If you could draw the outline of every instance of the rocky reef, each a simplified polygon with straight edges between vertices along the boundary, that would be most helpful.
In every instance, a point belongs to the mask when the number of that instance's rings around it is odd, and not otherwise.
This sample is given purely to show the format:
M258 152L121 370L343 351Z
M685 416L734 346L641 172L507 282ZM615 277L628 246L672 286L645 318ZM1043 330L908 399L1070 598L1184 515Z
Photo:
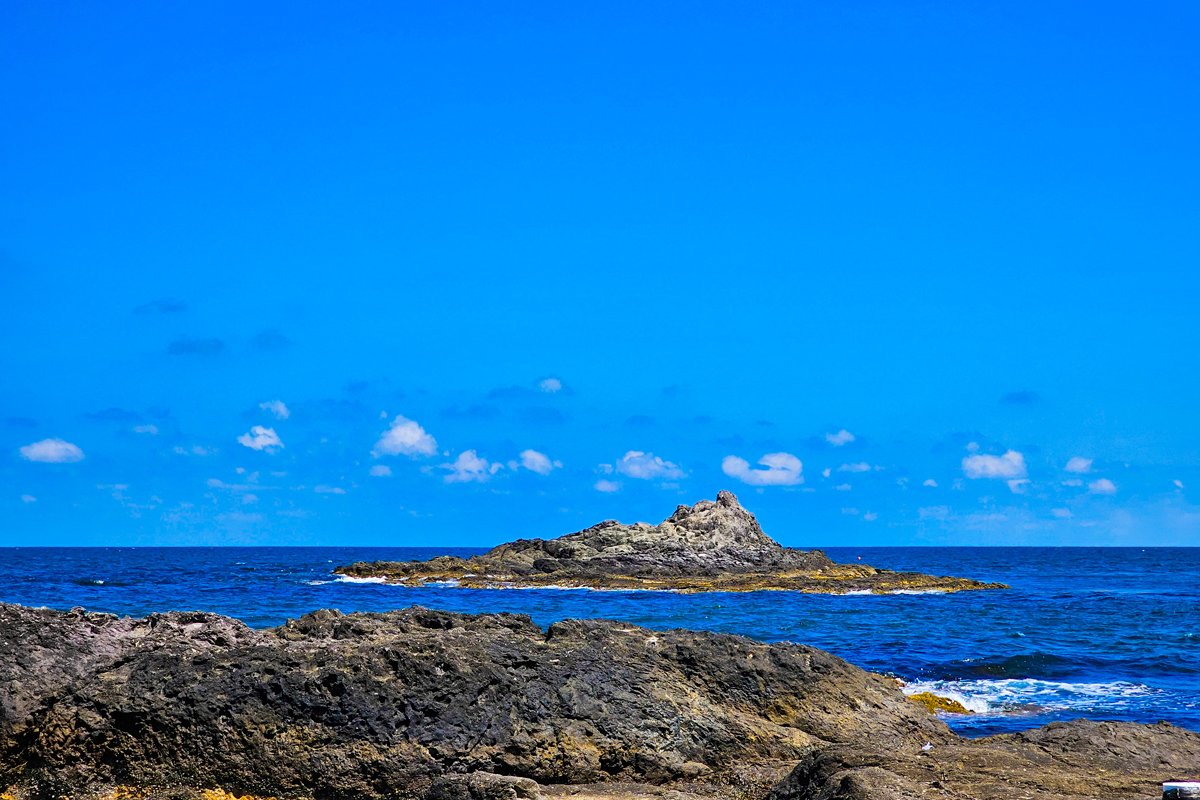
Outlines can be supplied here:
M720 491L715 501L703 500L692 506L680 505L672 516L655 526L644 523L625 525L612 520L554 539L523 539L497 546L485 554L466 558L443 556L424 561L396 562L361 562L336 568L335 573L358 579L381 579L402 585L423 586L431 583L474 588L525 587L667 590L684 592L782 590L818 593L944 591L1008 588L1003 585L960 578L876 569L864 564L837 564L819 550L807 551L784 547L764 533L754 515L742 507L732 492Z
M0 780L11 798L174 798L229 800L230 796L339 799L381 797L464 800L569 796L577 799L646 797L805 800L821 798L1136 798L1156 796L1160 781L1200 774L1200 735L1171 726L1076 722L974 741L957 737L939 718L903 696L893 680L861 670L822 650L798 644L764 644L733 635L678 630L659 632L606 620L569 620L541 629L521 614L462 615L417 607L380 614L317 612L261 632L216 614L175 612L136 619L0 605Z

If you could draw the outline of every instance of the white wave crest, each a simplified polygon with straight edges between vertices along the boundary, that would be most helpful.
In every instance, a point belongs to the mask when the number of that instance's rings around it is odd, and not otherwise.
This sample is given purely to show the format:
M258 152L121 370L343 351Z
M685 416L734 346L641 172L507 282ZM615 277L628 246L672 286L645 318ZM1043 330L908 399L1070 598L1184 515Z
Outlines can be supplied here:
M383 584L387 582L386 578L378 576L366 577L358 577L340 574L336 576L335 581L357 584Z
M1100 709L1119 710L1134 704L1137 699L1157 694L1159 690L1135 683L1120 681L1093 683L1077 683L1022 679L1003 679L999 680L923 681L910 683L902 688L906 695L928 692L957 701L972 712L980 714L992 714L1031 709L1089 711Z

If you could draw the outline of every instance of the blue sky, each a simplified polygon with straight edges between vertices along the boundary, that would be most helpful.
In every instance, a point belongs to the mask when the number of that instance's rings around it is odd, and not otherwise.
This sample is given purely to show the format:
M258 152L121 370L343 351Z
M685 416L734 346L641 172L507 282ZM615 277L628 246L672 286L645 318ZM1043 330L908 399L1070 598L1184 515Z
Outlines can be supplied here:
M519 536L556 536L607 518L652 521L728 487L786 544L1200 544L1200 456L1198 320L1200 73L1194 49L1200 15L1196 4L614 4L585 8L548 4L126 4L6 3L0 48L0 544L282 544L487 545Z

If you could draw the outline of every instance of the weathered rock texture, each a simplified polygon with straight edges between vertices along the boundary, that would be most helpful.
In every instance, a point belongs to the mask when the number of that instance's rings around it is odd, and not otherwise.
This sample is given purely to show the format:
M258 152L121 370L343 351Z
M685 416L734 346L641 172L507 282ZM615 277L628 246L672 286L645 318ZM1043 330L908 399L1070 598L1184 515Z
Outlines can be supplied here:
M450 556L411 562L362 562L337 568L334 572L355 578L382 578L400 585L421 586L431 582L473 588L550 586L687 591L724 591L789 590L818 593L921 591L956 591L968 589L1007 588L1002 584L876 569L863 564L836 564L822 552L785 548L764 533L753 515L730 492L721 491L715 501L704 500L691 507L683 505L659 525L640 523L626 526L611 520L556 539L523 539L497 546L487 553L466 559Z
M647 797L671 789L700 797L764 797L770 785L798 764L774 791L776 798L1017 798L1150 797L1156 782L1200 773L1200 736L1171 726L1074 723L975 742L959 738L935 717L904 697L891 679L865 672L823 651L796 644L762 644L738 636L685 631L656 632L613 621L565 621L543 631L523 615L463 615L418 608L373 615L318 611L278 628L258 632L216 614L174 613L138 619L0 605L0 781L14 795L38 799L111 796L112 787L135 787L135 795L187 797L237 795L332 798L409 797L442 800L536 798L544 785L592 784L580 797Z

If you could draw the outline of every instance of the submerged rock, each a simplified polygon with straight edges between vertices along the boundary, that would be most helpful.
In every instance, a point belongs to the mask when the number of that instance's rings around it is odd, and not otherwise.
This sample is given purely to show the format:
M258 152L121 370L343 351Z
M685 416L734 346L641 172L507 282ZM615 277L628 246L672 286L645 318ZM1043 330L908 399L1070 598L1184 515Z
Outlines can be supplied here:
M473 800L567 796L595 798L772 798L1135 798L1152 796L1160 782L1200 773L1200 735L1164 724L1074 722L975 741L964 739L901 693L895 682L803 644L764 644L733 635L678 630L657 632L610 620L569 620L541 629L522 614L463 615L420 608L377 614L318 611L274 629L255 631L217 614L173 613L138 619L0 605L0 783L16 799L174 797L180 800L226 800L229 796Z
M669 590L686 592L788 590L817 593L943 591L1008 588L1002 584L876 569L862 564L836 564L819 550L807 551L784 547L764 533L755 517L728 491L720 491L715 501L703 500L692 506L680 505L673 515L654 527L644 522L626 526L612 519L578 532L553 539L523 539L497 546L485 554L466 558L443 556L426 561L394 562L361 562L336 568L335 573L358 579L382 579L402 585L421 586L431 583L477 588L516 587L552 587Z

